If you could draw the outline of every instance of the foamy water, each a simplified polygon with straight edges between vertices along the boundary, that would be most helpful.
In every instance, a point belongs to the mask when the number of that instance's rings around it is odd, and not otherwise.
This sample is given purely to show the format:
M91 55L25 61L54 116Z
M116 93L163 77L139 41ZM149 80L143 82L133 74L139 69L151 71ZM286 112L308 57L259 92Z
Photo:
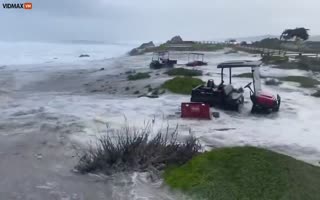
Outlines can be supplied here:
M251 104L248 91L245 92L246 103L241 113L230 112L219 110L221 117L210 121L189 120L179 119L180 103L190 101L190 96L172 94L168 93L156 99L128 97L123 95L97 94L78 92L86 81L96 80L100 73L116 75L124 72L129 69L147 70L152 55L127 58L107 59L124 53L131 49L123 46L95 47L90 54L88 45L82 47L69 45L55 46L52 51L41 44L39 49L27 49L17 51L24 52L30 51L30 55L22 53L16 63L0 69L0 107L2 112L0 116L0 129L2 135L25 135L40 132L66 137L73 143L85 146L91 141L104 134L109 127L117 129L127 123L132 126L143 127L148 122L155 119L154 130L179 125L179 130L182 135L187 135L190 131L198 137L207 148L216 147L246 145L261 146L279 151L314 164L319 163L320 153L320 141L319 128L320 109L317 109L320 99L309 96L312 90L299 88L297 84L287 82L279 87L262 86L264 89L281 95L283 101L279 113L264 116L250 115ZM123 175L113 181L114 187L112 196L116 199L176 199L176 197L159 182L150 182L145 174L136 174L130 175ZM212 78L218 83L220 79L216 65L220 62L228 60L256 60L260 58L247 54L241 54L226 55L223 51L206 54L210 65L199 68L206 74L211 73L202 77L204 81ZM264 75L311 75L307 72L298 70L287 70L275 69L265 66L261 70ZM234 78L234 85L243 86L252 80L248 79ZM0 54L3 58L7 57L7 64L11 62L13 50L6 54ZM93 55L86 60L77 57L83 53ZM52 63L45 63L53 57L53 54L59 58ZM251 69L240 69L237 73L249 72ZM59 82L62 86L56 90L52 90ZM95 72L101 67L107 68L102 72ZM145 80L144 85L148 85L150 80ZM42 59L37 60L36 56L31 59L36 54ZM46 85L40 91L40 85ZM228 131L220 131L224 129L231 129ZM62 51L62 47L68 47ZM65 87L62 83L68 83ZM180 62L185 61L183 57ZM59 63L59 59L63 64Z
M7 65L19 65L38 64L49 63L53 64L72 63L80 63L84 61L93 60L100 60L118 56L123 55L132 48L134 47L134 44L123 44L119 45L113 44L92 44L70 43L37 42L5 42L1 41L0 44L0 66ZM90 56L81 58L79 56L82 54L86 54Z

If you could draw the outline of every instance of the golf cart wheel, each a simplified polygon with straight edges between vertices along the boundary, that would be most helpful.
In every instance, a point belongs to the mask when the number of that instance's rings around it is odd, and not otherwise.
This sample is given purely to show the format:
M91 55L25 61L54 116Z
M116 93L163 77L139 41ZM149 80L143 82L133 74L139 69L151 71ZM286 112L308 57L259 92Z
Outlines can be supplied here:
M281 98L278 94L277 97L277 105L274 109L274 112L278 112L280 108L281 102Z
M257 109L258 110L256 105L254 103L252 106L251 113L257 113Z

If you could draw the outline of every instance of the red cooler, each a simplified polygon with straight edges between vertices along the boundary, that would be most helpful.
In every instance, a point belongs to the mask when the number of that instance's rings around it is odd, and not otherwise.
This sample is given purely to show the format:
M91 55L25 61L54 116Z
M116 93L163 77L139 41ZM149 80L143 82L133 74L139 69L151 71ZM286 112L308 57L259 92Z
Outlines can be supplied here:
M184 118L191 118L202 119L206 119L210 120L211 118L210 111L210 107L208 104L202 103L182 103L181 106L181 117Z

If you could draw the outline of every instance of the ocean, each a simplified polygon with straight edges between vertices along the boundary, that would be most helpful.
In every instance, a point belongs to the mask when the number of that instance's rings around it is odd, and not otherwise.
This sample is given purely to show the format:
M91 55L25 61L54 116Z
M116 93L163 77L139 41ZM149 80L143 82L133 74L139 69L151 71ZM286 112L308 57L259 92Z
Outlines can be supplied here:
M55 64L78 63L82 63L89 60L99 60L106 59L123 55L135 46L135 44L130 43L113 44L107 43L69 42L65 43L59 42L30 42L26 41L12 42L0 41L0 66L9 65L23 65L36 64L51 63ZM90 56L81 58L79 56L82 54L86 54Z

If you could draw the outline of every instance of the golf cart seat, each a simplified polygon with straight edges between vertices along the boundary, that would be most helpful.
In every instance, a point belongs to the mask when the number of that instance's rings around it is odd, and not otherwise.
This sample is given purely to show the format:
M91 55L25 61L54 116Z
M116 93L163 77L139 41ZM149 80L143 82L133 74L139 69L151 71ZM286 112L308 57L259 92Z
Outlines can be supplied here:
M243 95L240 91L239 93L237 89L236 91L233 86L230 83L228 86L227 84L224 88L224 94L230 98L234 100L237 99L238 99Z
M232 92L234 89L232 85L231 84L224 86L223 90L225 95L225 96L229 96Z
M238 92L234 92L231 94L231 98L235 100L235 99L239 99L243 94Z
M209 88L215 88L215 85L214 80L210 79L209 81L208 79L207 86Z

